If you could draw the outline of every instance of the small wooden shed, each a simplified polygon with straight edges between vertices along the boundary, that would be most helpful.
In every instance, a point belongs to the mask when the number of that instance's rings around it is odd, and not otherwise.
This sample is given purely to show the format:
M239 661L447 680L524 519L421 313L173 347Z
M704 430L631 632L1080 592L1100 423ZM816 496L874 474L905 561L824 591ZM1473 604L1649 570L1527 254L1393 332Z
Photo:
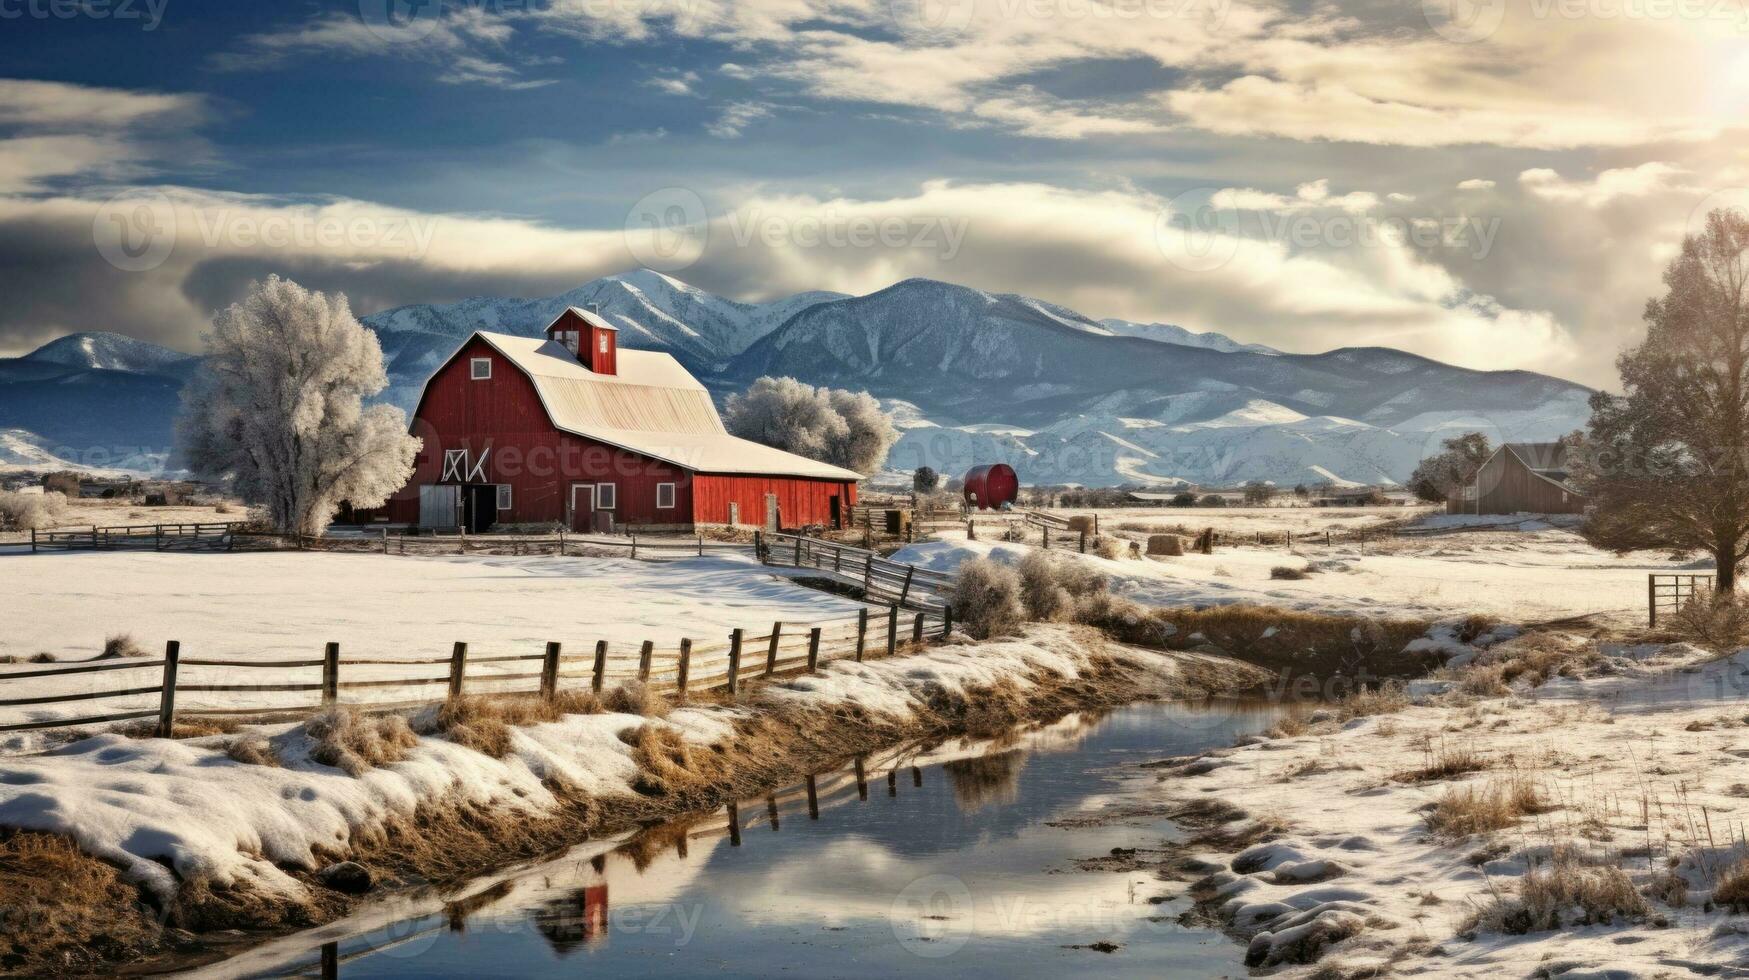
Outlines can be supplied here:
M1586 505L1586 497L1568 482L1565 444L1556 442L1540 443L1507 443L1498 448L1479 469L1475 478L1461 494L1447 501L1448 514L1582 514Z

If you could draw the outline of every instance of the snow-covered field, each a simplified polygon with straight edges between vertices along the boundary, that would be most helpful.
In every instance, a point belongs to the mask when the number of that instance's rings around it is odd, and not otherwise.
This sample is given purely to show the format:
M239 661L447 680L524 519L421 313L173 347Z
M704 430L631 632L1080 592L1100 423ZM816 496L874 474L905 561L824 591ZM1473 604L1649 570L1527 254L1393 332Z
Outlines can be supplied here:
M63 514L44 530L88 529L93 526L103 527L184 523L220 523L246 520L246 514L240 505L230 504L223 511L212 505L172 505L153 507L111 499L73 499L67 501ZM30 536L28 531L0 533L0 545L28 543Z
M22 661L0 667L8 698L86 690L99 683L115 688L155 684L154 671L126 671L5 682L6 674L47 667L23 662L43 651L65 662L93 657L111 634L128 633L154 658L168 639L179 640L184 658L251 660L319 659L325 641L340 642L343 657L416 659L447 656L454 641L468 642L470 657L540 653L547 641L560 641L569 655L590 652L601 638L622 654L648 639L669 651L684 637L715 645L736 627L763 634L773 621L814 622L854 614L859 604L799 586L737 554L661 562L582 557L412 557L304 552L236 553L75 552L0 557L0 588L8 598L7 630L0 632L0 655ZM179 679L184 683L285 683L317 680L315 667L277 671L187 667ZM155 694L137 702L109 701L0 709L0 723L94 714L155 701ZM178 702L189 707L296 705L309 702L309 693L189 695ZM411 675L405 668L344 669L342 680ZM470 666L470 676L530 672L530 663ZM387 699L414 697L407 689L384 689ZM442 674L442 667L410 673Z
M1384 523L1423 517L1433 512L1426 506L1340 507L1301 507L1284 505L1261 507L1199 508L1154 507L1046 510L1065 517L1097 513L1103 530L1115 530L1124 525L1146 525L1159 528L1185 527L1197 530L1212 527L1220 532L1245 534L1260 531L1273 534L1291 530L1296 536L1328 531L1343 533Z
M1688 645L1629 647L1605 645L1599 649L1603 677L1558 680L1543 688L1485 700L1449 694L1429 704L1347 722L1331 718L1292 738L1248 737L1239 748L1213 753L1158 782L1150 775L1136 793L1185 801L1218 800L1282 828L1277 838L1236 853L1205 854L1216 909L1261 960L1281 955L1290 975L1304 975L1308 950L1328 976L1372 976L1384 972L1461 977L1645 977L1738 976L1749 957L1749 920L1709 901L1749 855L1749 766L1743 700L1749 689L1749 652L1718 660ZM1556 896L1549 904L1561 924L1516 915L1475 925L1476 912L1524 901L1558 858L1569 881L1605 882L1625 873L1628 905L1641 892L1648 906L1607 916ZM1508 792L1532 801L1502 826L1469 833L1436 824L1435 805L1472 792L1484 798Z
M1428 538L1410 538L1323 546L1321 542L1300 543L1291 551L1279 545L1218 547L1214 554L1115 560L1075 554L1074 559L1094 564L1111 578L1112 590L1152 605L1255 603L1307 610L1436 617L1483 613L1521 624L1595 613L1610 624L1644 625L1647 572L1711 570L1705 559L1674 563L1663 553L1642 552L1619 557L1590 547L1572 531L1552 528L1533 531L1469 531ZM979 540L967 542L961 533L906 548L892 557L936 570L951 570L968 557L989 556L1012 563L1036 545L990 541L981 531ZM1271 579L1271 570L1280 565L1312 572L1303 580Z

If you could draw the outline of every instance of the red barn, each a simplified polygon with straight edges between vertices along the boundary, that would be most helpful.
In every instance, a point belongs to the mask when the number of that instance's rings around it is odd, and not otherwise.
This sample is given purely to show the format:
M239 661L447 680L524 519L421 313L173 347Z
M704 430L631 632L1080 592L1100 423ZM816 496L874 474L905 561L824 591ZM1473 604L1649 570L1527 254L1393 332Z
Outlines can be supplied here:
M594 314L570 307L547 328L545 340L477 331L428 379L415 411L412 431L425 440L410 484L388 504L390 521L480 531L493 525L561 522L576 530L687 529L700 524L841 526L854 501L859 474L729 435L706 389L670 354L618 348L616 329Z

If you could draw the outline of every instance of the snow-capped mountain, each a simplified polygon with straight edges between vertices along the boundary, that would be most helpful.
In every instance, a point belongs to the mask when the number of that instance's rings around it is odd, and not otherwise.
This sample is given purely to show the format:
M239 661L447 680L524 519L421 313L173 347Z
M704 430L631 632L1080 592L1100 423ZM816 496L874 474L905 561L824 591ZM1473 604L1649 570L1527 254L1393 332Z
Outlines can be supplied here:
M1280 353L1274 349L1260 344L1239 343L1222 334L1211 332L1196 332L1180 326L1160 322L1140 323L1113 318L1106 318L1099 321L1102 326L1117 335L1136 337L1181 345L1225 352L1246 352L1267 354Z
M642 269L595 280L558 296L539 299L472 298L449 304L403 306L360 318L381 337L392 376L400 387L411 377L421 381L471 331L482 330L536 336L568 306L595 310L621 330L620 343L627 348L668 351L694 372L709 373L803 308L820 302L842 298L843 294L820 291L808 292L759 305L728 300L656 272Z
M445 305L400 307L362 318L382 341L392 380L384 399L410 409L427 375L475 328L535 336L567 305L594 306L619 327L624 346L673 352L721 398L766 373L874 393L892 413L903 433L887 469L904 472L924 464L951 475L980 462L1009 461L1028 482L1097 485L1231 484L1258 478L1282 484L1399 482L1444 438L1479 429L1495 440L1549 440L1586 424L1589 389L1535 372L1474 372L1386 348L1348 348L1317 355L1293 355L1169 325L1094 320L1076 311L1031 298L915 278L861 297L816 291L764 304L735 303L655 272L641 271L600 279L549 299L473 299ZM64 337L25 357L0 361L0 429L11 429L18 458L39 451L66 458L99 446L98 458L168 448L180 383L199 360L115 334Z
M81 368L123 371L146 374L158 373L180 375L190 368L197 358L168 348L112 332L82 332L67 335L45 344L25 356L24 360Z

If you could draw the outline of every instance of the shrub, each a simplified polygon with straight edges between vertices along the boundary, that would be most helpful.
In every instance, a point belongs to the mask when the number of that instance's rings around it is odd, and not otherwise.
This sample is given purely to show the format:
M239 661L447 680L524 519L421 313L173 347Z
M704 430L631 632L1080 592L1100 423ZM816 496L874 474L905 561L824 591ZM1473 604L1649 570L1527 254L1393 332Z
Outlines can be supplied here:
M1734 913L1749 911L1749 859L1736 864L1722 875L1712 895L1714 902L1727 907Z
M1310 574L1307 569L1288 566L1276 566L1271 569L1270 578L1281 580L1303 580L1308 578Z
M1668 618L1668 628L1682 639L1718 653L1729 653L1749 643L1749 604L1744 603L1734 592L1720 596L1708 590L1696 590L1691 598Z
M1015 567L1020 583L1020 597L1028 617L1034 620L1047 621L1068 618L1073 610L1075 599L1058 579L1058 567L1061 563L1042 551L1029 551Z
M66 513L67 498L62 494L48 491L38 494L28 494L6 491L0 493L0 530L28 530L45 528L54 524Z
M31 656L28 661L29 663L36 664L54 663L58 660L53 654L46 651L41 651Z
M980 639L1009 635L1017 632L1023 617L1020 576L1014 569L987 559L973 559L960 565L953 592L952 603L956 618L971 636Z
M632 714L655 718L665 718L669 712L669 704L663 696L647 685L634 681L609 690L602 700L604 710L617 713Z
M1217 508L1225 506L1225 499L1217 494L1210 493L1203 496L1198 500L1198 506L1210 508Z
M1110 560L1119 560L1125 558L1130 552L1129 543L1122 539L1109 536L1100 536L1093 541L1092 546L1095 553L1101 557Z
M231 740L226 747L226 753L228 757L242 764L279 768L283 764L270 742L258 736L246 736Z

